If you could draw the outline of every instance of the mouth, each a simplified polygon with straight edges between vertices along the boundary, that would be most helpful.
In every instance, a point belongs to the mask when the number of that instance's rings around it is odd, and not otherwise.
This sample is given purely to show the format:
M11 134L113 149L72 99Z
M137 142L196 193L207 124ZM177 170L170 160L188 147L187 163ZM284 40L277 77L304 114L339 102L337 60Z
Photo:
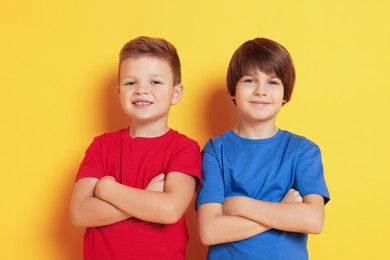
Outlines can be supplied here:
M251 101L250 103L257 105L269 105L270 103L271 102L261 101Z
M133 105L140 106L147 106L153 104L153 102L145 101L136 101L132 102Z

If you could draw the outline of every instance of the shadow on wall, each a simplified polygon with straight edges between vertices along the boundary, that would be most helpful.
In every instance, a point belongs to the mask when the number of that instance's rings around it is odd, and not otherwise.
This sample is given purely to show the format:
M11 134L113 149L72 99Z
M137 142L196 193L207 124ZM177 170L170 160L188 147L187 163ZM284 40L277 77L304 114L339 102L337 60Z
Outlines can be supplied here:
M59 192L60 195L56 205L52 207L55 209L51 218L53 222L54 227L52 226L50 237L57 249L60 255L57 259L62 259L83 260L83 240L84 228L76 227L71 224L69 214L69 204L77 170L83 158L82 157L76 159L73 163L70 162L71 168L63 173L61 176L66 176L66 179L61 187L65 188ZM121 109L116 88L117 84L117 78L116 74L112 73L101 80L106 83L101 86L102 92L102 98L97 107L90 110L98 114L90 116L98 116L102 115L102 121L96 122L101 124L90 128L96 128L103 132L110 132L128 126L128 120L129 121ZM84 151L88 148L87 147L83 147Z
M203 104L205 105L200 107L204 109L199 115L204 121L203 125L197 126L205 132L204 136L207 136L207 139L220 135L225 131L232 129L235 126L237 118L236 109L234 104L224 85L226 83L218 83L210 86L213 91L207 96L203 97L204 99L198 104ZM196 212L194 208L195 197L186 213L187 225L190 239L187 249L187 260L193 260L206 259L207 255L207 246L202 245L200 241L197 226Z
M53 217L52 215L51 220L55 226L53 230L54 230L55 234L50 234L51 239L48 241L52 241L55 244L53 248L57 248L58 256L56 259L60 260L61 259L68 260L66 259L79 260L83 260L83 248L82 250L83 243L83 239L84 229L82 228L73 226L70 221L69 212L69 204L73 187L74 185L75 177L78 167L77 163L79 163L82 158L76 163L66 171L65 170L62 176L66 176L64 183L60 186L64 188L58 193L62 195L58 199L58 203L54 206Z
M117 90L118 84L117 73L113 73L107 77L106 85L104 89L104 95L103 100L106 105L102 108L105 110L100 112L105 115L102 128L107 132L111 132L123 128L130 126L130 121L123 111L120 104L119 96Z
M213 91L209 96L205 97L206 99L205 105L204 107L205 109L202 114L203 118L206 120L204 129L207 131L210 138L221 135L223 132L228 131L234 128L236 124L237 120L237 114L235 106L229 94L228 93L224 82L222 83L217 83L210 87Z

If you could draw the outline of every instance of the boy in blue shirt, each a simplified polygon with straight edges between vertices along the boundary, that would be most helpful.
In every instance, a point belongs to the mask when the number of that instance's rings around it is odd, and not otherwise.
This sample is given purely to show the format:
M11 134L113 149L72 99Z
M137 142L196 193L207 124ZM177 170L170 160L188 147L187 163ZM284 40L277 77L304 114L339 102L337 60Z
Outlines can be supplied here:
M324 178L321 156L319 147L308 139L277 128L275 124L276 117L282 106L290 100L295 81L295 69L288 51L281 45L271 40L263 38L257 38L246 42L235 51L230 62L227 74L228 91L237 107L239 122L236 128L210 140L203 149L202 174L203 181L197 197L196 203L201 241L209 246L208 259L295 259L308 259L307 244L308 234L317 234L322 231L324 220L324 206L330 198Z

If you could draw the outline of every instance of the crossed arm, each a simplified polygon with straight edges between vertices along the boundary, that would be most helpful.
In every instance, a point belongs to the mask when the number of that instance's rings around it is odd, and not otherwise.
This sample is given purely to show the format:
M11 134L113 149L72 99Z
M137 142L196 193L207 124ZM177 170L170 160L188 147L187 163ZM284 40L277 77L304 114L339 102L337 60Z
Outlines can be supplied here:
M154 177L145 190L130 187L116 182L113 177L107 176L100 179L92 178L83 178L77 181L74 188L70 205L71 220L74 225L88 227L109 225L132 217L136 217L146 221L164 224L171 224L177 222L184 213L192 199L195 189L195 181L194 177L178 172L171 172L165 177L164 173Z
M321 233L324 220L324 201L322 196L316 195L309 195L302 198L298 192L292 189L288 192L280 203L275 203L262 201L241 196L237 196L226 198L223 204L217 203L209 203L201 205L197 208L200 238L203 244L210 245L231 242L242 240L264 232L272 228L282 230L294 232L317 233Z

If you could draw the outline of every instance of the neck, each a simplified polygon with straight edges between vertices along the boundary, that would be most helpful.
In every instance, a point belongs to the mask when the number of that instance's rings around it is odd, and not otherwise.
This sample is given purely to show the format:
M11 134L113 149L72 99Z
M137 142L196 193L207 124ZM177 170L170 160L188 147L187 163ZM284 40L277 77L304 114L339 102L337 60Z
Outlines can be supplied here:
M161 136L168 132L169 128L167 124L147 123L136 123L134 121L129 129L129 135L134 138L139 137L144 137L151 138Z
M254 123L247 124L244 122L239 122L238 126L237 126L234 130L239 136L250 139L264 139L269 138L273 136L278 132L278 128L275 126L274 122L270 123L264 123L252 124Z

